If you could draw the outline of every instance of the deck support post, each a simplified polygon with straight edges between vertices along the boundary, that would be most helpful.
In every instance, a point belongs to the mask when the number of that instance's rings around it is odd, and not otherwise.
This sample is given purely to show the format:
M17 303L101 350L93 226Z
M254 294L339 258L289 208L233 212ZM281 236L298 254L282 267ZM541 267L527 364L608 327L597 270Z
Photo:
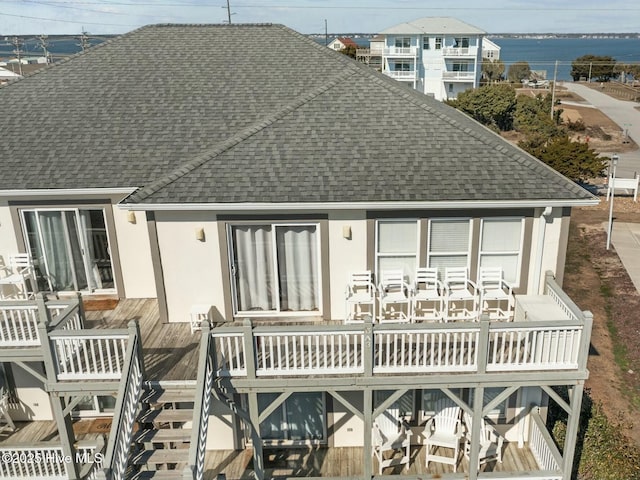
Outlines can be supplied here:
M64 457L69 460L65 465L67 475L70 480L75 480L80 478L80 472L79 467L76 461L76 452L74 446L75 442L70 409L65 413L65 409L63 403L63 399L59 394L50 392L45 384L45 387L48 392L53 415L56 423ZM51 316L46 304L46 299L43 292L39 292L36 297L39 318L38 327L38 332L42 348L43 361L48 384L53 384L57 383L57 375L54 355L48 333L50 326Z
M484 386L475 386L474 392L472 418L469 459L469 471L468 480L477 480L478 476L478 464L481 429L484 403ZM464 445L463 449L467 447Z
M570 402L571 410L568 416L566 434L563 449L563 464L562 468L563 474L563 480L570 480L572 472L576 441L578 432L584 385L583 380L572 387L570 393Z
M264 480L265 476L263 454L263 444L260 432L259 411L258 396L258 392L250 392L248 395L249 415L251 420L251 426L253 449L253 457L254 475L257 480Z
M363 453L363 478L368 480L372 478L373 474L372 436L373 422L373 391L366 387L363 391L363 404L364 426Z

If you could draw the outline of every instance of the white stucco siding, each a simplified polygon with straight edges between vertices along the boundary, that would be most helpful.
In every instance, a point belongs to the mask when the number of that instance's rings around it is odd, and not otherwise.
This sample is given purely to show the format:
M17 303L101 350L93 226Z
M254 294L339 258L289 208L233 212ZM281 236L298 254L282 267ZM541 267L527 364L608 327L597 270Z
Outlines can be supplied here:
M215 214L211 212L156 212L156 222L158 239L168 311L169 322L189 322L191 306L195 304L212 304L221 315L225 315L223 282L221 268L221 253ZM205 232L203 241L196 239L196 232L201 229Z
M16 239L16 235L11 217L10 209L5 202L0 203L0 265L6 264L7 260L7 255L14 253L18 253L18 247Z
M337 399L333 399L333 426L332 447L357 447L363 445L364 433L364 425L363 421L348 410ZM361 411L363 406L363 397L362 392L341 392L341 395L356 408Z
M565 224L569 221L568 217L563 217L563 208L554 208L551 213L546 219L542 214L543 209L536 209L533 223L531 243L531 254L529 260L528 294L538 294L543 292L545 273L550 270L557 276L561 277L563 272L558 272L558 257L566 248L566 237L563 241L563 222L565 225L564 230L569 226ZM543 238L542 253L540 244Z
M123 279L125 294L127 298L156 298L156 291L148 231L145 212L129 212L112 206L115 228L118 245L119 258ZM130 222L129 215L135 215L135 223Z
M364 212L347 212L337 212L329 214L329 272L331 276L331 288L330 292L331 298L331 319L345 319L345 291L348 281L349 275L354 272L367 270L367 224ZM344 238L344 228L350 228L351 238Z
M228 409L218 401L214 401L211 406L207 435L206 450L234 450L233 418Z
M9 411L11 418L15 421L34 421L53 420L53 416L49 397L42 387L42 383L17 365L13 364L12 369L15 382L18 404L10 407ZM44 371L40 363L29 362L28 365L37 372L44 375Z

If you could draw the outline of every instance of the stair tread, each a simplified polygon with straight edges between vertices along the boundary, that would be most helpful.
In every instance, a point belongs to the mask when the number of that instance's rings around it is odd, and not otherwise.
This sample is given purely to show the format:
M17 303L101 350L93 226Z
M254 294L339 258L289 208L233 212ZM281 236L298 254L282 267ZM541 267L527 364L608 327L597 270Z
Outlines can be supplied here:
M164 390L160 389L144 390L141 396L141 402L148 403L166 403L189 402L193 402L195 395L195 389L182 388L178 390Z
M152 423L175 422L187 422L193 419L193 409L157 409L155 410L148 410L141 415L138 420L141 423Z
M146 470L139 472L135 473L131 478L131 480L146 480L151 479L170 480L174 480L181 477L182 472L179 470Z
M186 429L178 428L176 429L164 429L152 430L148 429L140 431L136 433L135 442L139 443L150 442L154 442L158 443L163 442L186 442L190 440L191 436L191 429Z
M188 463L189 448L184 448L182 449L163 449L145 450L135 455L132 460L132 463L136 465L172 463Z

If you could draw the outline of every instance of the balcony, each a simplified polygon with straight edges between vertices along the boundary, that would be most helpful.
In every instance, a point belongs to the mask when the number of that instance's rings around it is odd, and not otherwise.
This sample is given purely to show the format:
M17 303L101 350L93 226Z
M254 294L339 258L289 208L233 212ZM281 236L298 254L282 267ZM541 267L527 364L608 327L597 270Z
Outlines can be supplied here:
M418 51L417 47L385 47L383 50L383 54L385 57L402 58L413 58L417 57L417 53Z
M289 377L293 376L338 377L346 375L373 379L389 374L400 376L440 374L500 374L516 372L544 375L548 372L566 373L576 378L585 375L592 318L579 310L552 278L548 278L544 295L516 296L514 322L491 321L486 316L477 321L440 323L430 322L395 324L371 324L330 325L324 324L254 326L249 319L242 326L226 325L211 330L215 345L215 367L218 375L243 378Z
M406 71L394 71L384 70L383 73L388 76L396 80L401 81L415 81L417 77L416 76L416 70Z
M467 57L476 58L478 50L477 47L447 47L442 49L443 53L443 56L448 57Z
M474 82L476 75L476 71L446 71L442 73L444 79L449 81L453 81Z

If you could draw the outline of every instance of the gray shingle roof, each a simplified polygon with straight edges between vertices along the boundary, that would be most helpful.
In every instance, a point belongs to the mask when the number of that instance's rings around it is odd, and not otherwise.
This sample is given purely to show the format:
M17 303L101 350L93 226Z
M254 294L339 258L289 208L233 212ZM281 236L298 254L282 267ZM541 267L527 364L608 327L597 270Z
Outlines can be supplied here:
M387 78L284 27L275 25L167 25L146 27L93 48L86 53L0 89L0 103L14 118L3 127L5 147L12 155L3 158L0 189L143 187L126 201L133 203L350 202L496 200L584 200L592 198L587 192L459 112Z

